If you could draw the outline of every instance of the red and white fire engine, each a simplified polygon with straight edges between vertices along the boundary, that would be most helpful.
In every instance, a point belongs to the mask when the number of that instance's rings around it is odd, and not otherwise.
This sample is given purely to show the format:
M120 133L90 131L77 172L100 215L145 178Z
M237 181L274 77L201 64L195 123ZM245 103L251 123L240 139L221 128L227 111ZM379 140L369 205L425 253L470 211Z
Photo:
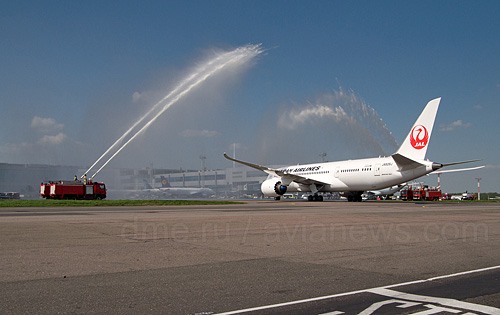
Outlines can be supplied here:
M71 181L51 181L40 184L40 194L43 198L50 199L85 199L89 200L93 199L100 200L106 198L106 188L104 183L90 181L84 182L77 180Z

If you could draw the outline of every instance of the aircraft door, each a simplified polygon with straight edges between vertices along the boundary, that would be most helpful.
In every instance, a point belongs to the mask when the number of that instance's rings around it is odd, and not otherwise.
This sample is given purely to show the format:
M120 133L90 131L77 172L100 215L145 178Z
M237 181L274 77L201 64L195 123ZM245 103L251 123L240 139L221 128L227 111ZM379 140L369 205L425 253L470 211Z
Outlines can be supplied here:
M380 176L381 165L380 164L376 164L374 168L374 175L376 176Z
M336 167L335 170L334 174L335 178L338 178L339 177L340 167Z

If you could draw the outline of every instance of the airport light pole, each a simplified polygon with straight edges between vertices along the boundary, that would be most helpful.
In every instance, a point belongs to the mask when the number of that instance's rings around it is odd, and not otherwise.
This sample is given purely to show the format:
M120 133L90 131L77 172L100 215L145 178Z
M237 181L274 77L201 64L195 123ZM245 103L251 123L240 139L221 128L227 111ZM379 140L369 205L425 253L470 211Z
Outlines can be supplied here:
M236 147L237 143L233 143L233 158L236 158ZM233 170L235 167L235 163L233 160Z
M475 178L478 182L478 201L482 200L480 198L480 180L483 178Z
M325 162L325 157L328 155L326 153L322 153L318 155L321 157L321 161L324 162Z
M204 180L205 164L206 156L202 155L200 155L201 163L201 177L202 175L201 182L201 187L204 187Z
M154 181L154 166L152 162L150 164L151 169L150 170L150 175L151 185L154 189L155 184Z

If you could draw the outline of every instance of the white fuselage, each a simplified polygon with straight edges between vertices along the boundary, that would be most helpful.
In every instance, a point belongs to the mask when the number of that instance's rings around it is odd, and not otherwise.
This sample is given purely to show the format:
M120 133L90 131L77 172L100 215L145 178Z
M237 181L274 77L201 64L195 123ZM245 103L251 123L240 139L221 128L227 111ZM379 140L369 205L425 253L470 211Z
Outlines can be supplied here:
M433 171L432 162L428 161L419 161L423 166L404 171L401 171L398 166L390 155L389 157L385 157L351 160L343 161L291 166L279 169L279 170L292 175L298 175L319 182L325 183L325 185L316 185L318 191L325 192L364 191L381 189L385 188L418 178ZM314 192L310 185L293 182L288 185L287 192ZM277 196L275 192L265 188L271 184L275 184L280 177L270 176L262 185L262 190L265 196Z

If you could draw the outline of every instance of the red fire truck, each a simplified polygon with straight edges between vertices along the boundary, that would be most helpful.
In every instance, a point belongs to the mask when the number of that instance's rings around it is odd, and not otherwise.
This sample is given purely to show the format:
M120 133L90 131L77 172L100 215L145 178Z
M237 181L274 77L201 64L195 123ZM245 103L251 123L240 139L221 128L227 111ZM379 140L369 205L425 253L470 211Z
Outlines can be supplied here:
M412 186L408 186L408 188L404 189L403 188L400 192L400 199L405 201L409 201L413 200L413 193Z
M442 193L439 189L432 187L430 188L426 186L423 186L418 189L414 190L413 195L413 200L420 200L431 201L438 200L442 197Z
M429 188L426 184L422 186L415 187L409 186L408 189L401 190L400 197L401 200L422 200L429 201L440 200L442 197L442 193L440 189L433 187Z
M89 200L94 199L100 200L106 198L106 188L104 183L90 181L86 183L76 180L78 181L51 181L40 184L40 194L43 198L50 199L85 199Z

